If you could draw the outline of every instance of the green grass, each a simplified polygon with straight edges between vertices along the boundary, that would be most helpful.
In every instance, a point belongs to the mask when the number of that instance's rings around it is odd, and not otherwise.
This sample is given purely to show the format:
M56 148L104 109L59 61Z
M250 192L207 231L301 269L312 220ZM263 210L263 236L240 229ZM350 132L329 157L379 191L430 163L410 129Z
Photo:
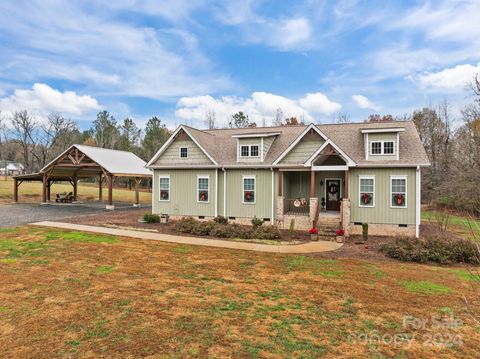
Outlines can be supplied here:
M449 222L450 226L455 227L469 234L473 231L475 235L480 236L480 220L472 219L462 216L451 214ZM436 211L432 210L422 210L421 217L423 221L435 221Z
M109 235L105 235L83 232L77 232L73 231L69 232L51 231L47 233L45 238L48 240L53 240L62 239L71 241L75 242L90 243L107 243L112 244L119 242L116 236Z
M450 272L454 274L461 279L469 281L478 280L480 280L480 274L478 271L474 271L470 272L465 270L459 269L451 269Z
M431 295L440 294L448 294L452 292L451 288L440 284L427 281L404 281L400 283L407 291L415 293L426 294L433 294Z
M95 269L96 274L107 274L113 272L115 269L115 267L111 266L100 266Z

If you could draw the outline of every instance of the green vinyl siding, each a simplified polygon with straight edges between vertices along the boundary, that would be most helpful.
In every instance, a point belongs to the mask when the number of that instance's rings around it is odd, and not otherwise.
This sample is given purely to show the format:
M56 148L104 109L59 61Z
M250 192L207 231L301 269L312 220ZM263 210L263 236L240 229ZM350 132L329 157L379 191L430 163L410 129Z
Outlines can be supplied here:
M273 136L269 137L267 137L263 138L263 153L264 159L265 159L269 150L275 139L275 137Z
M156 161L154 165L210 165L213 163L198 146L189 138L185 138L183 139L175 139L165 151L161 154L160 158ZM188 158L180 158L180 147L188 147Z
M416 188L416 168L395 168L381 169L377 168L375 169L350 169L349 174L349 195L351 202L351 221L356 222L382 224L402 224L415 225ZM407 208L391 208L390 181L391 176L407 176ZM363 207L359 207L359 177L362 176L375 176L375 206L371 208Z
M239 138L238 141L237 152L238 150L237 158L238 156L238 162L246 163L250 163L255 162L255 163L262 162L261 153L262 149L261 144L261 138ZM241 146L245 146L246 145L257 145L258 147L258 157L241 157Z
M215 175L215 170L209 169L197 169L193 170L187 169L179 170L155 170L154 175L153 202L153 213L164 213L172 215L211 216L215 216L215 198L216 194ZM197 202L197 176L205 176L209 176L209 202ZM159 186L159 180L160 176L170 176L170 201L160 201L159 198L160 191Z
M314 152L320 148L325 141L317 134L313 135L307 135L301 139L299 143L280 161L280 164L302 164L308 160L312 156Z
M226 170L227 184L227 216L232 217L245 218L243 217L251 218L255 216L259 218L272 218L272 189L271 185L272 181L272 174L271 170L242 169L242 170ZM243 176L254 176L256 180L255 183L255 203L243 203Z
M375 161L376 160L396 160L397 158L396 154L398 150L397 137L397 133L368 133L368 144L369 160ZM379 141L383 142L384 141L394 141L394 151L395 151L393 155L371 155L371 143L374 142L379 142Z

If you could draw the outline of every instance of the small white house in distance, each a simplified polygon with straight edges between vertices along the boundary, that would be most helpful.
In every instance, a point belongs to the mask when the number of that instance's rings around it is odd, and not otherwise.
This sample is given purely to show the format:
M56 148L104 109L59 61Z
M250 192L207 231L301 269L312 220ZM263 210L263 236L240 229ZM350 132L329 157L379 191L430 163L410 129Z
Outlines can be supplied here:
M24 173L24 166L20 163L12 161L1 161L0 164L0 175L16 176Z

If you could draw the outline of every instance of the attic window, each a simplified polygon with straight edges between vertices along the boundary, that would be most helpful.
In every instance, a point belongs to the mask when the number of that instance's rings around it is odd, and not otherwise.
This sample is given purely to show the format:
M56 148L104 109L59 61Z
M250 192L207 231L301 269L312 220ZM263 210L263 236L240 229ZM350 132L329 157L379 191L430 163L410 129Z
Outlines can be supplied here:
M384 142L383 147L384 145L384 149L383 150L384 154L394 154L394 142L392 141L387 141L389 142Z
M381 154L382 152L382 142L372 142L371 145L371 154Z
M180 150L180 158L188 158L188 148L186 147L181 147Z
M241 145L240 148L240 157L259 157L259 145Z
M372 141L371 144L370 154L373 155L395 155L395 146L394 141Z

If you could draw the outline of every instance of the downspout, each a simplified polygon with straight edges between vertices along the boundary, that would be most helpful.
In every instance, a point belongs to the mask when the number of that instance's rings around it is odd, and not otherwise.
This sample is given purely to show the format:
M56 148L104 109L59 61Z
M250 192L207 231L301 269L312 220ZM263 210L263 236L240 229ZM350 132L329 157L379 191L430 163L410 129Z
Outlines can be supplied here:
M219 216L218 215L218 180L218 168L216 168L215 171L215 217Z
M223 185L223 215L226 219L227 217L227 212L226 208L227 204L227 193L226 188L227 178L227 174L225 168L222 168L223 174L224 172Z
M271 192L272 200L271 204L272 216L271 215L272 221L271 219L271 224L274 224L275 222L275 183L274 170L272 166L271 171Z
M416 227L415 234L416 238L419 238L420 231L421 215L421 173L420 166L417 166L416 171Z

